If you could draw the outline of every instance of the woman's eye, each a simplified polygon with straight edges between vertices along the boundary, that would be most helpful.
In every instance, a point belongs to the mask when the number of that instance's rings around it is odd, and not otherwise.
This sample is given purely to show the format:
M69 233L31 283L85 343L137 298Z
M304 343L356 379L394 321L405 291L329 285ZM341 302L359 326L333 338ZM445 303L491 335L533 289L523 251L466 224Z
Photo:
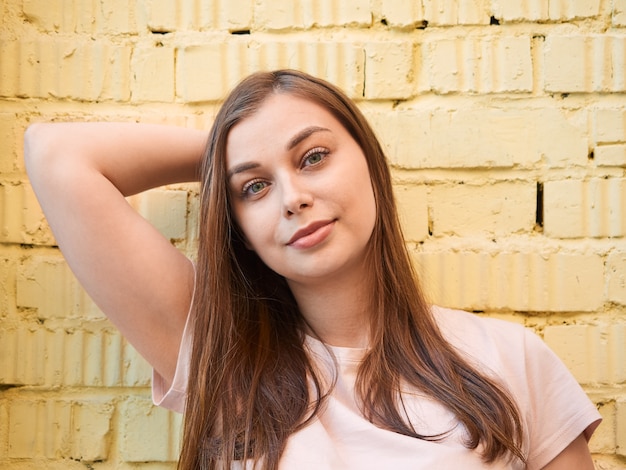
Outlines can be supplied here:
M303 166L310 166L318 164L323 161L324 157L328 154L328 151L323 149L313 149L304 156L303 162Z
M263 181L252 181L244 186L243 191L244 196L252 196L257 194L264 190L267 186L267 183Z
M306 162L307 163L310 165L318 163L322 160L322 154L320 153L315 153L307 157Z

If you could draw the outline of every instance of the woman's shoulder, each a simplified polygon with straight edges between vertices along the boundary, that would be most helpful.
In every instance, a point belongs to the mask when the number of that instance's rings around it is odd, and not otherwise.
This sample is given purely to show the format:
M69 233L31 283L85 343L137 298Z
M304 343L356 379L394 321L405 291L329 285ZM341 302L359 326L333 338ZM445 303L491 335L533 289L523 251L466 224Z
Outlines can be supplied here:
M432 313L444 338L475 366L487 373L492 373L506 380L522 381L533 380L528 374L537 373L568 373L562 363L539 336L531 329L518 323L455 309L433 306ZM519 387L522 383L517 383L513 386Z
M511 342L523 342L528 341L528 337L536 336L534 332L523 325L506 320L490 317L486 317L476 313L433 305L431 310L437 324L445 339L456 347L463 349L487 348L496 347L502 344L511 344Z
M511 394L520 410L525 424L529 468L542 468L582 432L588 440L601 420L600 415L579 384L559 358L532 329L510 321L487 317L465 311L433 306L432 313L444 337L465 358L478 369L498 379Z

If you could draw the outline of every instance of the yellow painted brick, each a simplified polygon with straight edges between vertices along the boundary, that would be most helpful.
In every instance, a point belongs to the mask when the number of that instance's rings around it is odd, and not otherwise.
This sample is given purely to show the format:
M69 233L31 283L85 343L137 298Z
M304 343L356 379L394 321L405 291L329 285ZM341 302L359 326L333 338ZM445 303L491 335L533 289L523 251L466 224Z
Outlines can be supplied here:
M529 37L519 36L496 36L498 37L444 39L431 42L425 42L422 47L423 67L427 77L429 89L442 94L457 92L482 93L507 92L530 92L533 87L533 76L530 41Z
M21 400L15 400L10 403L9 412L9 423L11 430L9 437L9 448L8 456L12 458L55 457L55 449L59 449L69 438L70 409L68 402ZM60 427L54 432L50 432L45 424L58 423ZM67 424L63 427L61 423Z
M187 248L191 254L192 259L196 255L197 251L197 246L199 239L200 228L199 221L199 217L190 217L188 221L188 244ZM189 203L189 214L200 214L200 204L199 195L195 193L191 195Z
M42 385L50 387L69 386L112 387L145 387L150 385L151 369L145 360L122 338L118 332L100 328L95 325L84 324L81 328L73 327L52 329L46 325L38 327L28 325L0 330L0 384L15 385Z
M213 2L212 17L217 19L215 22L217 27L221 27L231 31L249 30L253 20L253 12L254 0L217 0Z
M614 323L616 324L586 325L569 325L547 326L544 330L544 340L562 360L579 382L583 384L618 384L626 381L626 351L624 347L626 339L626 324Z
M99 4L95 3L93 17L95 20L96 32L102 32L110 35L125 34L135 34L144 30L146 25L147 19L146 15L143 9L138 7L137 0L109 0ZM84 2L78 0L74 0L80 5L79 8L82 8Z
M615 402L611 400L605 403L600 403L598 406L598 410L602 417L602 424L595 431L589 443L589 448L592 453L601 453L614 454L616 449L615 422Z
M280 68L295 68L326 79L343 89L351 97L362 97L364 82L364 56L363 49L350 42L305 42L295 41L273 42L254 42L241 36L226 42L215 41L205 45L191 45L183 48L178 54L177 67L177 95L185 102L214 101L223 99L231 88L249 73L260 70L270 70ZM221 67L214 67L217 62Z
M366 27L370 25L372 20L369 0L348 0L339 2L331 0L319 0L315 2L294 2L287 0L279 0L277 1L259 1L255 2L254 17L255 29L272 31L276 30L307 29L314 26L327 27L334 26L349 27Z
M517 21L521 20L540 21L550 21L569 20L577 18L584 18L597 16L600 12L600 0L583 0L556 2L546 2L531 0L495 0L493 4L494 13L497 17L507 21Z
M615 26L626 26L626 0L613 0L612 4L613 8L612 13L612 24Z
M604 166L613 166L626 167L626 144L618 144L614 145L601 145L594 148L594 160L596 164L601 167Z
M9 243L51 245L55 243L54 238L29 184L25 181L5 182L0 182L0 242Z
M121 377L123 386L140 387L149 387L151 383L152 373L152 368L148 362L137 352L135 348L123 339L122 340L122 362L123 368ZM114 373L118 371L113 368ZM106 361L106 358L103 362L103 365Z
M0 466L4 457L8 455L8 442L10 430L9 429L8 409L8 405L6 400L0 398Z
M0 323L4 317L15 311L15 281L17 261L17 257L14 252L4 254L0 247Z
M545 44L545 53L543 61L545 65L544 73L545 91L566 93L573 92L617 92L626 90L626 57L624 53L626 46L626 37L618 34L605 34L603 35L573 36L547 36Z
M243 77L243 73L239 76L233 72L232 60L244 64L243 51L244 45L237 42L222 43L203 45L195 45L184 47L178 54L176 76L176 88L178 96L187 102L212 101L220 100ZM220 64L220 67L215 67L215 64Z
M490 2L486 0L423 0L424 15L429 25L439 25L443 26L450 25L481 25L489 24L490 20Z
M392 164L405 168L460 168L531 167L543 160L552 166L582 165L587 163L587 142L584 132L573 123L559 109L493 109L469 108L443 109L439 108L429 109L422 106L418 109L397 109L387 112L367 112L368 116L378 132Z
M0 113L0 173L8 174L14 172L19 169L23 170L23 164L18 159L18 153L20 156L23 152L23 136L24 128L13 113Z
M86 334L81 330L72 329L70 330L58 330L52 331L46 335L46 345L47 367L46 382L54 386L63 385L75 386L80 385L102 385L102 378L97 374L91 374L89 369L102 367L100 350L95 358L93 348L89 347L93 344L93 334ZM116 359L114 354L110 359ZM106 385L118 385L112 383Z
M594 135L596 143L605 144L621 143L626 142L626 110L619 108L606 108L596 110L593 115L594 121Z
M536 312L596 312L604 301L603 262L602 256L557 253L543 256L537 253L509 252L494 253L478 252L450 248L444 251L414 253L414 259L429 294L434 303L444 306L469 310L507 310Z
M106 459L108 454L113 408L112 403L92 398L84 402L49 399L17 399L9 401L8 412L10 430L8 448L8 457L13 458L29 459L40 457L60 459L67 458L76 460L93 461Z
M71 435L72 439L71 452L71 458L78 460L90 462L107 459L110 445L110 435L113 405L106 402L83 401L85 402L77 402L73 404L72 424Z
M20 96L20 80L27 80L22 70L20 58L20 41L0 37L0 96L8 97L15 96Z
M164 236L169 239L182 239L186 237L187 214L187 192L182 190L153 189L131 198L131 205L137 209L140 214L150 222Z
M607 259L606 266L608 289L608 300L614 302L624 305L626 305L626 252L622 251L617 251L610 254Z
M577 18L585 18L597 16L600 14L600 0L578 0L574 2L549 2L549 11L550 19L557 20L567 20Z
M626 457L626 398L622 398L617 400L616 405L616 453L622 457Z
M164 33L174 31L178 29L177 19L180 8L180 3L176 1L166 0L143 0L144 8L147 10L148 26L151 31Z
M414 46L412 42L404 41L386 41L382 42L370 42L365 44L365 55L366 59L365 74L365 99L406 99L413 95L415 87L413 83L414 69Z
M141 14L141 10L136 9L136 2L132 0L109 0L105 2L86 2L79 0L23 0L23 11L26 19L42 31L70 33L74 32L83 33L91 33L102 32L112 34L126 34L137 33L145 23L145 19Z
M232 73L233 66L228 63L228 57L240 57L242 47L234 42L216 44L187 46L178 53L176 73L176 94L185 101L189 102L200 101L214 101L226 96L227 90L231 89L244 76L239 76ZM220 69L216 70L215 64L220 64Z
M13 48L15 69L14 73L19 79L11 85L15 88L6 90L10 96L25 96L29 97L86 100L111 100L126 101L130 96L130 47L85 40L51 39L49 36L41 39L26 39L21 41Z
M420 241L424 239L428 236L428 214L427 195L425 186L417 186L399 185L394 187L395 195L398 207L399 215L402 225L404 236L407 241Z
M498 236L523 232L532 232L535 225L536 215L536 185L532 182L500 182L481 185L460 184L452 186L448 185L433 186L430 191L429 204L432 210L432 232L434 236L456 235L461 236L472 236L481 234L488 236Z
M182 420L182 415L165 410L154 406L149 398L133 397L124 402L121 408L120 454L125 462L143 462L147 461L164 462L177 460L179 453L179 439Z
M602 237L617 237L626 235L626 179L618 178L593 178L586 181L573 179L544 182L544 233L548 236L558 238Z
M167 32L195 30L219 29L233 31L250 30L253 19L253 0L214 0L210 2L199 0L139 0L148 17L148 26L151 31L158 32Z
M131 89L133 101L152 101L173 102L175 94L175 50L167 47L155 47L150 49L140 48L136 48L133 52L131 67L132 67L132 77Z
M46 334L43 329L23 328L16 329L7 327L0 329L0 384L7 385L43 385L45 381L45 370L48 365L45 359L45 340Z
M84 291L60 255L56 256L40 256L26 259L18 268L16 303L20 307L36 309L38 317L42 319L63 318L103 319L103 315Z
M118 334L99 331L94 332L78 329L66 331L56 332L55 337L50 338L50 351L55 346L61 349L61 355L55 355L57 371L49 370L47 376L59 376L63 385L106 386L146 386L150 385L151 370L146 361L141 358L132 347L119 338Z
M592 455L592 459L595 466L594 468L598 470L624 470L624 463L622 459L614 454L607 454L601 455L595 454L597 455Z
M381 5L381 14L389 26L402 28L413 27L417 25L421 25L425 19L424 15L423 8L420 2L408 2L404 0L382 0Z
M24 0L22 4L23 12L26 19L41 29L49 31L55 31L72 32L76 31L76 20L72 6L73 1L63 0Z

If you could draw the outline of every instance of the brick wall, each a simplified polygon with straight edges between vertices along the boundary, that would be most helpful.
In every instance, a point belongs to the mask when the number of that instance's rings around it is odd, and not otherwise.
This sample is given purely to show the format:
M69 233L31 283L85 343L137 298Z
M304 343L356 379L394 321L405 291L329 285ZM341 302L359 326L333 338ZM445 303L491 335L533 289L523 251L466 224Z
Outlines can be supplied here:
M150 369L94 306L67 269L30 188L22 161L22 135L29 122L57 120L119 120L167 123L208 128L221 99L240 78L257 69L296 67L331 80L356 99L377 130L391 159L407 240L433 301L532 326L559 355L598 406L605 420L590 443L598 469L624 468L626 458L626 0L340 0L277 2L266 0L6 0L0 4L0 467L20 469L175 469L181 417L152 406L149 397ZM197 207L196 185L180 185L154 190L132 199L131 203L182 250L193 254L197 226L187 215Z

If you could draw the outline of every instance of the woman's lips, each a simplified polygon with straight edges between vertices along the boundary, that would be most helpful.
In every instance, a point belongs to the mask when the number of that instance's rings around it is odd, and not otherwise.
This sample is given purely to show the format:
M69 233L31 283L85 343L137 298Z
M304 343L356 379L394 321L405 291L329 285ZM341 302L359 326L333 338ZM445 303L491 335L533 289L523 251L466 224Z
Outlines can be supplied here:
M323 221L314 222L296 232L288 242L287 245L292 247L301 249L310 248L317 245L325 240L333 229L335 220L327 220Z

